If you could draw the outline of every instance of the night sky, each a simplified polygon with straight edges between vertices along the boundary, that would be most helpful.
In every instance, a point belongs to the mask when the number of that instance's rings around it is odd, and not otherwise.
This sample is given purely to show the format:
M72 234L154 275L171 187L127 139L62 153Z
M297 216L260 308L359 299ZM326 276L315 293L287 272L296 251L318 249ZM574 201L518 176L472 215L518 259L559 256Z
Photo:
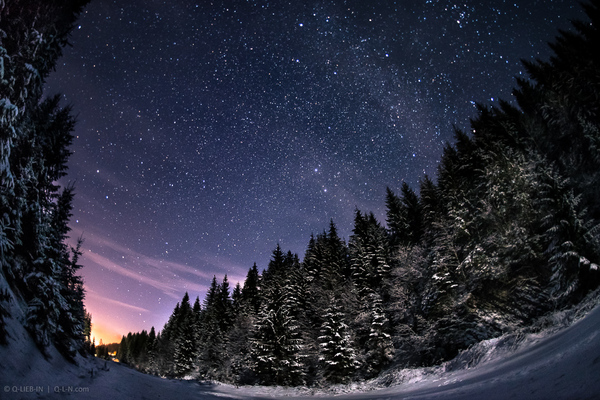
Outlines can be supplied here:
M226 273L232 285L242 280L254 262L264 270L277 243L302 257L311 234L324 231L332 218L346 241L352 233L354 210L372 211L384 223L386 186L398 193L403 180L416 189L424 173L434 178L444 144L453 139L453 125L466 130L475 114L475 103L494 105L499 99L510 100L515 77L525 73L519 59L549 58L548 42L556 36L558 28L570 29L569 20L585 18L576 1L338 1L121 1L93 0L83 13L61 60L47 82L47 94L60 92L79 118L66 182L75 182L76 192L72 221L72 240L84 235L83 275L87 291L86 307L92 314L96 341L114 342L129 331L160 330L185 292L202 300L214 274L220 281Z

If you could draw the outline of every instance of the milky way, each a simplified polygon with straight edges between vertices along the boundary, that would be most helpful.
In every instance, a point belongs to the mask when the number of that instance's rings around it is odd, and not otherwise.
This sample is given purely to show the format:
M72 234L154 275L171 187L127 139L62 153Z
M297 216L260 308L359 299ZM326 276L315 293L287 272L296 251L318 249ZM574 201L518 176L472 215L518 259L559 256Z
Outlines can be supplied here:
M47 80L48 93L63 92L66 104L72 104L78 119L67 180L74 181L77 189L71 226L73 238L84 236L83 274L87 290L87 308L92 312L97 335L111 341L119 334L162 326L183 292L202 297L212 277L228 274L230 281L242 281L253 262L265 269L276 244L302 256L311 233L322 233L332 218L347 241L351 233L354 210L372 211L385 222L385 187L398 191L403 180L416 189L424 174L434 178L444 144L453 139L453 125L467 131L477 103L493 106L500 99L510 101L515 76L525 76L520 59L549 58L548 42L574 18L583 18L583 13L574 1L482 1L457 3L446 1L313 1L309 2L245 1L139 1L126 3L94 0L83 13L55 73Z

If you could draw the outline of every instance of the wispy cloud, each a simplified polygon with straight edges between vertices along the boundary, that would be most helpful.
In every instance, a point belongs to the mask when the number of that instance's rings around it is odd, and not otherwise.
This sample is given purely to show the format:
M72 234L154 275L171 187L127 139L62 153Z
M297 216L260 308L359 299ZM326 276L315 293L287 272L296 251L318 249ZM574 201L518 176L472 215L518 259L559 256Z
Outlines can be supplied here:
M117 264L109 259L96 253L90 251L83 254L82 263L88 265L88 261L119 275L124 276L152 287L159 290L169 296L177 299L179 296L176 289L180 285L175 282L173 278L165 274L157 273L156 269L148 270L143 273L139 271L134 271L131 267L127 268Z
M138 312L145 312L150 313L151 311L145 308L139 307L123 302L103 296L92 290L88 289L86 291L86 298L91 298L97 301L101 301L103 303L108 303L112 305L124 308Z
M203 268L201 269L179 262L175 262L161 258L149 257L110 239L109 235L99 231L83 232L75 226L71 233L71 241L80 236L84 237L83 255L80 261L84 268L104 268L107 272L131 279L141 284L157 290L176 300L180 300L183 291L188 291L192 295L201 295L206 292L214 274L220 282L222 278L221 274L227 273L232 288L237 282L243 284L247 272L248 266L242 266L225 257L206 254L197 255L192 263Z
M160 291L166 295L175 299L180 299L182 288L197 293L206 291L208 282L213 275L184 264L150 257L141 254L106 238L102 235L92 234L84 234L85 241L81 263L86 267L99 267L111 272L131 279ZM75 237L82 234L74 229Z

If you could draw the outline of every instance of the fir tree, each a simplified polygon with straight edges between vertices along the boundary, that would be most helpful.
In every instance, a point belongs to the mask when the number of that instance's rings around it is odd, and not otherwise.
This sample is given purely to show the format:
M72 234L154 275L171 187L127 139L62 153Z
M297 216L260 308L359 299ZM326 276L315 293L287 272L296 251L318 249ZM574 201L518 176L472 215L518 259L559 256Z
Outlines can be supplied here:
M402 183L402 198L398 198L388 187L386 194L387 216L387 222L390 232L390 239L392 247L401 244L417 244L421 239L423 227L421 206L419 198L406 182Z
M174 343L174 352L173 356L174 362L174 373L178 376L184 376L191 371L194 367L197 353L194 326L195 318L189 300L189 296L186 291L181 303L177 317L177 326L172 339Z
M253 362L253 369L262 384L292 386L300 384L304 381L305 376L302 351L304 344L297 320L293 316L293 312L288 289L285 285L274 285L269 287L268 292L265 297L265 302L262 306L256 321L252 343L251 354Z
M364 359L365 369L363 373L370 377L375 376L386 366L391 362L394 356L394 348L388 319L384 312L383 303L381 298L376 292L372 292L367 295L368 301L367 310L364 316L368 322L368 330L364 331L369 335L363 338L365 354Z
M278 243L275 250L273 251L272 256L267 268L262 275L262 282L265 286L284 278L286 266L284 253Z
M372 290L376 290L385 291L385 282L389 276L390 270L388 248L387 244L388 240L386 232L376 219L373 213L364 216L358 209L355 213L355 226L349 244L350 260L353 279L362 293L367 293Z
M215 379L222 376L223 367L227 359L226 336L232 322L231 301L229 297L228 282L225 276L222 284L217 284L216 275L213 279L204 301L204 306L201 314L199 326L199 370L201 374L208 378Z
M171 376L175 375L174 361L175 343L179 329L180 303L178 302L175 307L173 313L172 313L160 334L160 338L157 337L157 361L158 369L162 375Z
M259 293L260 283L261 278L258 271L258 268L254 262L253 267L249 269L246 277L242 291L242 297L244 302L253 314L257 314L260 306L260 297Z
M231 297L230 298L229 285L227 275L225 275L219 287L217 296L217 300L215 304L215 312L218 317L219 325L221 332L226 333L230 328L233 322L233 307Z
M334 302L332 302L330 307L325 310L324 320L320 330L321 336L318 337L320 354L319 360L322 365L324 378L328 381L334 383L343 383L349 381L353 376L359 365L348 326L344 321L344 315L341 310L341 307Z
M243 307L243 300L242 289L241 285L238 281L232 292L231 298L232 310L233 319L234 319L241 314Z

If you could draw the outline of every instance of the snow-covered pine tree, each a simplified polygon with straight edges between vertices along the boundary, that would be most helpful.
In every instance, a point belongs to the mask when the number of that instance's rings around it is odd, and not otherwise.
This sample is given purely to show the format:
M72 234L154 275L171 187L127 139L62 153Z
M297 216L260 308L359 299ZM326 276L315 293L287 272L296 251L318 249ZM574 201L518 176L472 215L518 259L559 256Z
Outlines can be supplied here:
M65 243L69 231L68 222L71 215L72 187L66 187L61 194L55 182L66 174L66 162L69 154L67 148L72 139L71 132L75 124L68 109L58 109L59 96L41 102L28 123L28 135L15 140L16 144L23 140L31 144L22 143L11 155L19 166L17 175L27 178L15 181L15 193L24 197L26 205L21 213L21 229L23 235L15 247L23 276L28 302L27 326L39 345L45 348L52 340L65 355L72 357L83 341L81 337L73 337L73 330L76 336L81 336L83 317L83 292L81 280L75 275L79 266L70 262L68 249ZM71 328L70 324L78 324Z
M356 209L353 233L349 241L350 264L352 273L352 277L358 288L360 293L366 294L373 290L385 292L385 284L389 276L391 268L389 262L388 243L388 239L386 231L376 219L373 213L363 215L359 210Z
M407 222L406 221L406 211L399 197L395 195L393 191L388 186L386 189L386 221L389 233L391 249L393 249L399 245L403 240L402 236L406 229Z
M369 315L370 319L369 336L366 342L366 352L365 363L367 376L375 376L386 366L391 362L394 357L394 348L391 335L391 328L387 317L384 312L382 299L378 294L373 292L368 295L369 303Z
M343 383L351 380L360 365L356 353L348 325L344 322L345 318L341 308L334 299L330 299L331 306L325 310L324 319L320 330L321 336L318 337L319 347L319 361L321 365L323 377L328 381L332 383Z
M247 308L243 306L243 299L241 307L235 317L232 326L228 332L226 337L228 355L223 373L224 379L237 383L253 383L253 376L250 366L251 362L250 358L251 338L254 333L254 327L256 315Z
M422 240L420 244L426 247L430 247L435 236L435 230L434 225L440 218L441 210L440 198L438 189L434 182L426 175L420 180L420 203L422 212L423 230Z
M200 319L198 336L199 338L199 347L198 366L200 374L206 378L215 379L222 379L225 368L224 366L229 358L227 354L227 335L232 323L232 311L231 300L229 296L229 284L225 276L222 284L218 284L215 276L208 291L204 301L204 305Z
M554 179L545 199L543 209L545 213L542 222L546 230L544 235L545 253L548 258L551 274L549 282L550 296L556 306L561 307L579 299L588 290L598 284L599 277L600 251L599 234L600 226L587 216L587 210L582 208L580 203L582 195L574 195L573 190L568 188L565 183Z
M180 310L180 304L178 302L164 327L157 338L156 355L158 374L166 376L174 376L174 360L175 342L179 328L178 329Z
M197 343L194 328L195 317L189 301L189 294L186 292L180 304L176 333L173 339L174 343L174 352L173 356L174 362L174 371L176 376L182 377L194 370L197 353Z
M270 284L265 291L263 303L254 327L254 334L251 345L252 368L261 383L267 385L274 385L293 386L301 384L305 378L303 355L304 342L301 335L298 322L294 317L292 304L294 300L290 294L289 288L280 284Z
M147 356L147 362L145 366L145 370L150 374L156 375L160 373L158 362L159 356L157 353L158 344L158 340L156 332L153 325L150 330L148 335Z
M200 340L198 360L198 368L200 376L206 379L221 379L223 370L223 365L227 358L225 337L219 326L218 320L214 318L204 318L203 316L200 333Z
M244 306L243 303L242 286L238 281L232 292L231 299L232 309L232 313L233 321L242 311Z
M421 358L421 352L426 350L426 339L422 336L423 331L421 301L423 283L423 273L427 266L427 262L425 246L400 246L396 252L392 260L393 267L392 271L390 300L386 305L385 313L389 316L393 342L396 350L396 359L401 365L408 366L420 364Z
M62 194L56 182L65 175L74 122L70 109L59 107L59 95L42 101L44 80L53 69L77 17L87 0L74 0L60 3L44 2L33 4L27 1L13 1L0 4L0 254L3 273L11 285L28 303L26 325L36 341L43 348L52 341L69 358L82 347L83 293L79 284L69 285L77 279L71 272L73 264L64 242L68 229L67 225L70 209L71 191L68 187Z

